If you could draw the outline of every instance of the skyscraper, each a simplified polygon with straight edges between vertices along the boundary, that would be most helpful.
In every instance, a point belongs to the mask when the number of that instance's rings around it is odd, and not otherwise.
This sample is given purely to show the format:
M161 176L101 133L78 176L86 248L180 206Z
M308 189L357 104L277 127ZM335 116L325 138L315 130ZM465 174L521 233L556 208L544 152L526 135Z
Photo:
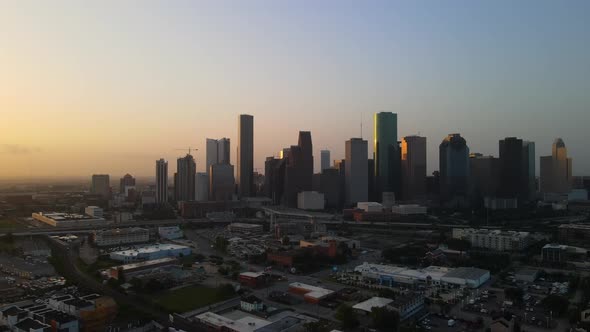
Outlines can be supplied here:
M320 172L326 169L329 169L330 167L330 151L328 150L322 150L320 151L321 161L321 167Z
M346 142L345 149L345 200L348 205L355 204L359 202L364 202L368 200L368 161L368 145L367 141L360 138L352 138Z
M397 114L389 112L382 112L374 114L374 151L375 169L376 189L379 195L384 192L394 192L396 195L400 194L401 169L399 144L397 138Z
M556 138L553 144L551 156L542 156L540 159L540 184L541 192L546 193L567 193L571 191L572 187L572 159L567 157L567 149L564 142L561 138Z
M192 155L188 154L185 157L177 159L177 169L175 183L175 198L177 202L184 201L195 201L195 185L196 167L196 163Z
M196 175L195 192L196 190L195 196L195 200L198 201L208 201L209 199L209 174L204 172L197 172Z
M470 195L475 206L481 206L481 205L486 197L494 198L497 196L499 179L500 179L500 163L499 159L492 156L484 156L478 153L472 153L470 156Z
M298 139L298 146L300 147L302 156L302 172L301 176L302 186L304 191L308 191L312 190L313 166L313 148L311 134L309 131L300 131Z
M526 202L532 197L531 188L531 171L534 175L534 143L530 142L524 141L515 137L509 137L499 141L500 175L499 197L504 198L517 198L521 203Z
M234 167L229 164L216 164L211 166L210 181L209 187L210 189L209 196L210 200L217 201L231 201L234 191Z
M230 164L230 139L227 138L215 139L206 138L206 173L209 174L211 166L217 164Z
M244 114L239 115L238 136L238 145L237 152L238 150L237 163L237 178L238 192L241 197L247 197L252 196L253 186L253 156L254 152L253 131L253 116Z
M92 176L91 193L95 195L100 195L104 199L109 199L111 194L110 183L110 176L107 174L94 174Z
M424 198L426 190L426 170L427 166L426 151L426 137L414 136L407 136L402 139L401 153L402 175L402 195L404 200L411 200L419 198Z
M126 194L126 188L134 188L136 184L136 181L134 177L129 174L125 174L120 180L120 184L119 193L124 194Z
M163 159L156 160L156 195L155 199L157 204L164 204L168 202L168 162Z
M454 134L449 134L442 142L439 147L440 189L441 200L446 203L451 202L452 205L462 205L466 203L466 199L468 192L468 179L470 174L469 165L469 149L464 138L459 133Z

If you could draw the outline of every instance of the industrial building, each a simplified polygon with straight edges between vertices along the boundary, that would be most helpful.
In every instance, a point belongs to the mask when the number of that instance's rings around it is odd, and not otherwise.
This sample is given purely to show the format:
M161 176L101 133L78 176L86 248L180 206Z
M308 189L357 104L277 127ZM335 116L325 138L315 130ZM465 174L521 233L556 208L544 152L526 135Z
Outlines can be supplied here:
M415 270L397 266L365 263L356 267L354 271L360 273L362 278L378 282L380 285L384 285L392 287L395 285L416 286L421 284L428 285L435 285L443 287L460 287L477 288L489 280L490 276L490 271L475 268L465 267L455 268L451 268L436 266L430 266L423 269Z
M289 284L289 292L295 294L303 295L304 300L309 303L316 304L321 300L326 298L334 293L334 291L320 287L310 285L297 282Z
M531 243L530 233L526 232L508 231L483 229L463 228L453 228L452 235L454 239L461 239L470 242L473 247L490 249L498 251L519 251L528 247Z
M99 230L94 232L94 241L97 246L115 246L125 244L145 243L149 241L149 230L147 229L135 227L130 228L114 229Z
M69 213L53 212L38 212L36 213L32 213L32 218L37 221L44 223L51 226L58 227L66 227L87 226L102 225L106 224L106 220L102 218L97 218L86 215Z
M155 245L145 246L127 250L112 252L109 254L111 259L127 263L130 262L146 261L169 257L178 257L191 255L192 251L190 247L172 244L157 244Z

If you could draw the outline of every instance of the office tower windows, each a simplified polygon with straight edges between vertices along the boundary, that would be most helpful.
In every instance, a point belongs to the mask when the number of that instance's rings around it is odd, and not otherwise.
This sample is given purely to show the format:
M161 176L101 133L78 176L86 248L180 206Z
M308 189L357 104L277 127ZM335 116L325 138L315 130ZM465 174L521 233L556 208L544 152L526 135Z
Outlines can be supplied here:
M407 136L402 139L401 153L402 175L402 198L405 200L413 200L425 197L426 187L426 170L427 166L426 151L426 137L414 136Z
M111 195L110 182L110 176L107 174L96 174L92 176L91 193L95 195L100 195L104 199L109 199Z
M382 112L374 114L374 151L375 169L376 189L379 195L384 192L392 192L399 196L401 191L401 165L400 156L401 158L399 143L397 139L397 114L389 112Z
M360 138L352 138L346 142L345 149L345 198L347 205L352 205L360 202L364 202L368 200L368 145L367 141Z
M466 199L468 191L468 180L470 172L469 167L469 149L464 138L459 134L449 134L442 142L439 147L440 187L440 193L441 199L446 205L459 206L467 205Z
M567 193L571 191L572 187L572 158L569 158L567 154L567 149L564 142L561 138L557 138L552 145L552 156L542 156L540 159L540 184L541 192L546 193Z
M163 204L168 202L168 162L163 159L156 160L156 204Z
M238 135L238 139L237 174L237 178L238 192L241 197L249 197L253 195L253 167L254 169L253 162L254 146L253 137L253 116L244 114L239 116Z
M330 151L328 150L322 150L320 151L321 163L321 167L320 172L326 169L329 169L330 167Z

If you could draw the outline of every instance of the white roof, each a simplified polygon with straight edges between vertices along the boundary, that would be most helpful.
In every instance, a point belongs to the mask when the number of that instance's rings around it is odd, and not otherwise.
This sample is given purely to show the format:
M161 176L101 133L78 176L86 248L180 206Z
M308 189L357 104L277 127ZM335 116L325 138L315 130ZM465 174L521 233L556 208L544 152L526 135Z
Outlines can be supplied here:
M362 302L358 303L352 307L354 308L352 309L363 310L361 311L371 312L372 308L376 307L379 308L386 306L391 303L393 302L393 300L388 298L374 297Z
M297 282L294 282L289 285L290 287L304 289L310 291L304 295L310 297L315 298L321 298L333 293L333 291L331 290L319 287L301 283Z
M153 245L148 246L138 247L134 249L113 252L110 254L123 255L131 256L134 255L138 255L141 253L148 253L146 254L152 253L169 250L181 250L188 249L190 247L173 244L159 244Z
M260 272L244 272L239 274L241 275L239 276L245 276L249 277L256 278L260 277L264 275L264 273Z
M270 324L271 322L253 317L248 316L237 320L233 320L229 318L210 312L206 312L197 316L196 318L201 321L209 324L216 327L226 327L236 331L245 332L252 332L262 327Z

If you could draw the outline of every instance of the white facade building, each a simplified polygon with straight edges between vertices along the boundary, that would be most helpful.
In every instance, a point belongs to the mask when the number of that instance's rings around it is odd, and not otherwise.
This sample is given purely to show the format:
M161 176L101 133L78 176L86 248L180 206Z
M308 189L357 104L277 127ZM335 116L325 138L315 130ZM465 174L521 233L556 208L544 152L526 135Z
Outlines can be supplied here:
M524 249L531 244L531 237L529 232L505 231L484 229L462 228L454 228L452 234L454 239L461 239L470 242L473 247L490 249L498 251L519 251Z

